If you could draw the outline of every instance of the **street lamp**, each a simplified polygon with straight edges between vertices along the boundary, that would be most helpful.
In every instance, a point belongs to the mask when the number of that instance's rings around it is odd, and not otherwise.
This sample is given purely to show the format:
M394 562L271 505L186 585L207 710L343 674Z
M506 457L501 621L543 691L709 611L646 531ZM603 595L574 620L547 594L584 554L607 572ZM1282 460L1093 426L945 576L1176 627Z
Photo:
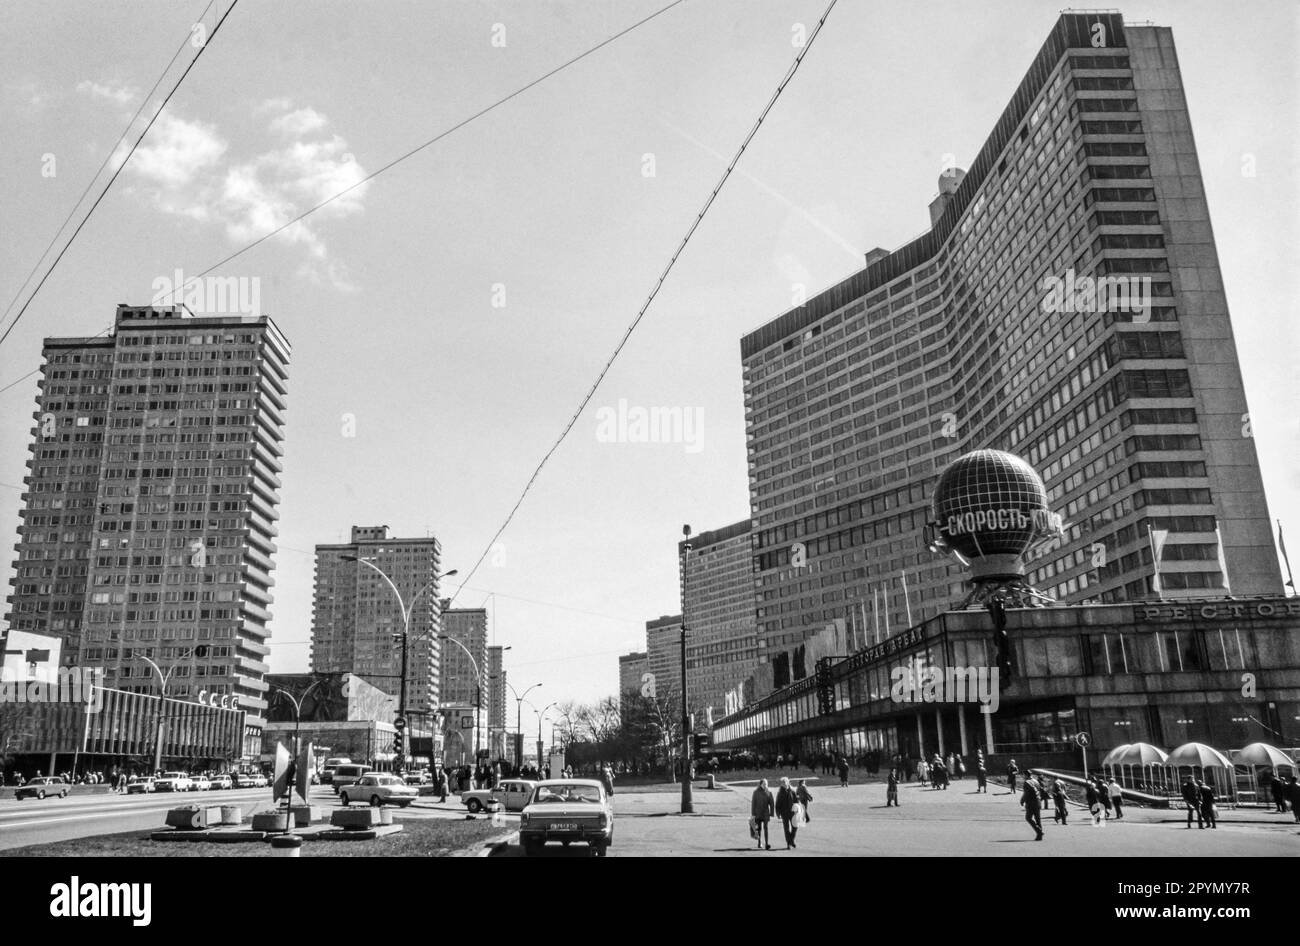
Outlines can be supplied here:
M452 570L429 581L412 597L410 607L406 605L400 592L389 576L370 559L353 555L342 555L342 560L364 564L382 577L397 598L403 619L403 630L401 634L401 661L398 718L402 720L401 730L405 728L407 713L407 663L410 622L415 604L421 595L438 584L440 579L457 575L457 570ZM394 769L400 775L404 774L405 764L405 752L395 754Z
M457 645L469 658L474 669L476 686L475 699L475 765L478 766L480 745L480 713L482 694L482 677L479 665L467 647L459 640L443 633L438 639L442 641L448 641Z
M690 776L690 745L689 732L690 726L687 697L687 638L688 634L686 613L687 591L686 587L688 558L692 545L690 540L691 528L688 524L683 526L684 541L682 545L681 570L681 597L682 615L680 636L681 654L681 694L682 730L681 813L693 813L692 786Z
M157 663L150 658L141 655L140 658L149 664L158 675L160 682L160 695L159 714L155 750L155 772L162 772L161 759L166 717L166 692L171 676L180 664L174 664L164 673ZM206 657L208 645L200 645L180 655L176 658L179 662L196 656L200 658Z
M532 689L540 687L541 683L534 684L524 691L523 696L519 695L512 685L507 680L507 685L517 702L516 753L516 770L522 766L522 746L521 709L524 699Z
M537 743L538 765L539 771L543 766L543 744L542 733L543 719L546 712L557 705L557 702L552 702L538 712L530 702L530 708L534 709L538 716L538 734Z

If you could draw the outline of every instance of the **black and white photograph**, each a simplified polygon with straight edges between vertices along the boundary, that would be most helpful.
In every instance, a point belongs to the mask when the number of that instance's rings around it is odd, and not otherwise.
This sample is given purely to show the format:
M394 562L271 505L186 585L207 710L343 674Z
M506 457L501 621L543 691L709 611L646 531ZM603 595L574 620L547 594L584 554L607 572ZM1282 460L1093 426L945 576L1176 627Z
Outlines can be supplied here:
M724 876L801 887L827 875L826 904L852 905L859 887L917 918L939 905L981 921L990 898L1030 901L1008 919L1071 915L1083 931L1205 928L1229 937L1288 916L1283 858L1300 857L1300 606L1286 541L1300 554L1300 7L1291 1L1143 0L1120 9L1069 9L1038 0L10 0L0 6L0 556L0 856L14 928L193 936L270 932L276 912L310 904L307 930L372 899L385 920L434 909L406 900L436 875L513 899L507 872L432 859L669 858L720 920ZM273 894L262 921L228 927L218 906ZM653 891L655 869L607 866L612 891ZM951 898L916 886L941 860L964 881ZM532 872L520 875L594 880L595 865ZM341 858L392 858L379 872ZM846 873L842 858L883 859Z

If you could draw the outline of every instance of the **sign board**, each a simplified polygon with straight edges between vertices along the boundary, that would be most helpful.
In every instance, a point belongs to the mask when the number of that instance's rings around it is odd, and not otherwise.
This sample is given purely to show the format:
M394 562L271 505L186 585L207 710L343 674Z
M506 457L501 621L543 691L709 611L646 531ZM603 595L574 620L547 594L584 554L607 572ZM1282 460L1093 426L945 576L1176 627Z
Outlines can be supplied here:
M1090 735L1086 732L1079 732L1074 738L1074 740L1079 747L1086 748L1090 743Z
M399 731L405 728L407 724L406 718L402 716L398 716L394 718L393 723L394 728Z

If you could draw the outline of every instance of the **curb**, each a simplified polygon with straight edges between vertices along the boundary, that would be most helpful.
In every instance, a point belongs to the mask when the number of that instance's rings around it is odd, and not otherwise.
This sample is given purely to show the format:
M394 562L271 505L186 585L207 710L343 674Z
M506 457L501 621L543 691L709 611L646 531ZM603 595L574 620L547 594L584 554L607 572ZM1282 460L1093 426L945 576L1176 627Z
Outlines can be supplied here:
M470 848L462 852L463 856L484 857L490 857L503 851L513 843L517 843L519 835L518 831L511 832L483 842L480 849Z

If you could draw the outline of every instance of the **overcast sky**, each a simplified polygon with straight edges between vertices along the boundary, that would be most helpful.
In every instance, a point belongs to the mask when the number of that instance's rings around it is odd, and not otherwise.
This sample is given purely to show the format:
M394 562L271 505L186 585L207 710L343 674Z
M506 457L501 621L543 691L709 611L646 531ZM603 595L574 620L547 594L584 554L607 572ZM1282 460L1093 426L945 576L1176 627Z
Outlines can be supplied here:
M797 52L791 39L812 29L825 3L690 0L447 138L218 272L260 280L261 303L293 343L271 664L277 673L307 669L315 543L344 540L351 524L388 524L398 536L436 534L447 566L468 573L631 320L720 173ZM871 247L895 248L922 231L946 154L968 167L1058 15L1060 2L891 4L842 0L605 383L457 605L491 604L495 642L514 646L505 665L517 687L542 681L546 699L593 699L617 690L617 654L644 646L644 621L678 609L676 545L683 522L702 532L748 516L739 336L790 308L795 283L814 291L851 274ZM43 336L95 334L110 325L116 303L146 304L159 277L194 275L303 210L669 1L363 3L241 1L0 353L0 387L38 367ZM1297 382L1298 7L1289 0L1234 5L1178 0L1123 7L1126 17L1174 27L1272 515L1291 527L1291 551L1300 556L1300 407ZM205 4L205 0L78 3L12 0L0 7L0 305L7 304ZM33 377L0 396L0 532L8 549L15 532L37 380ZM598 435L598 408L680 407L701 423L693 444L610 443Z

